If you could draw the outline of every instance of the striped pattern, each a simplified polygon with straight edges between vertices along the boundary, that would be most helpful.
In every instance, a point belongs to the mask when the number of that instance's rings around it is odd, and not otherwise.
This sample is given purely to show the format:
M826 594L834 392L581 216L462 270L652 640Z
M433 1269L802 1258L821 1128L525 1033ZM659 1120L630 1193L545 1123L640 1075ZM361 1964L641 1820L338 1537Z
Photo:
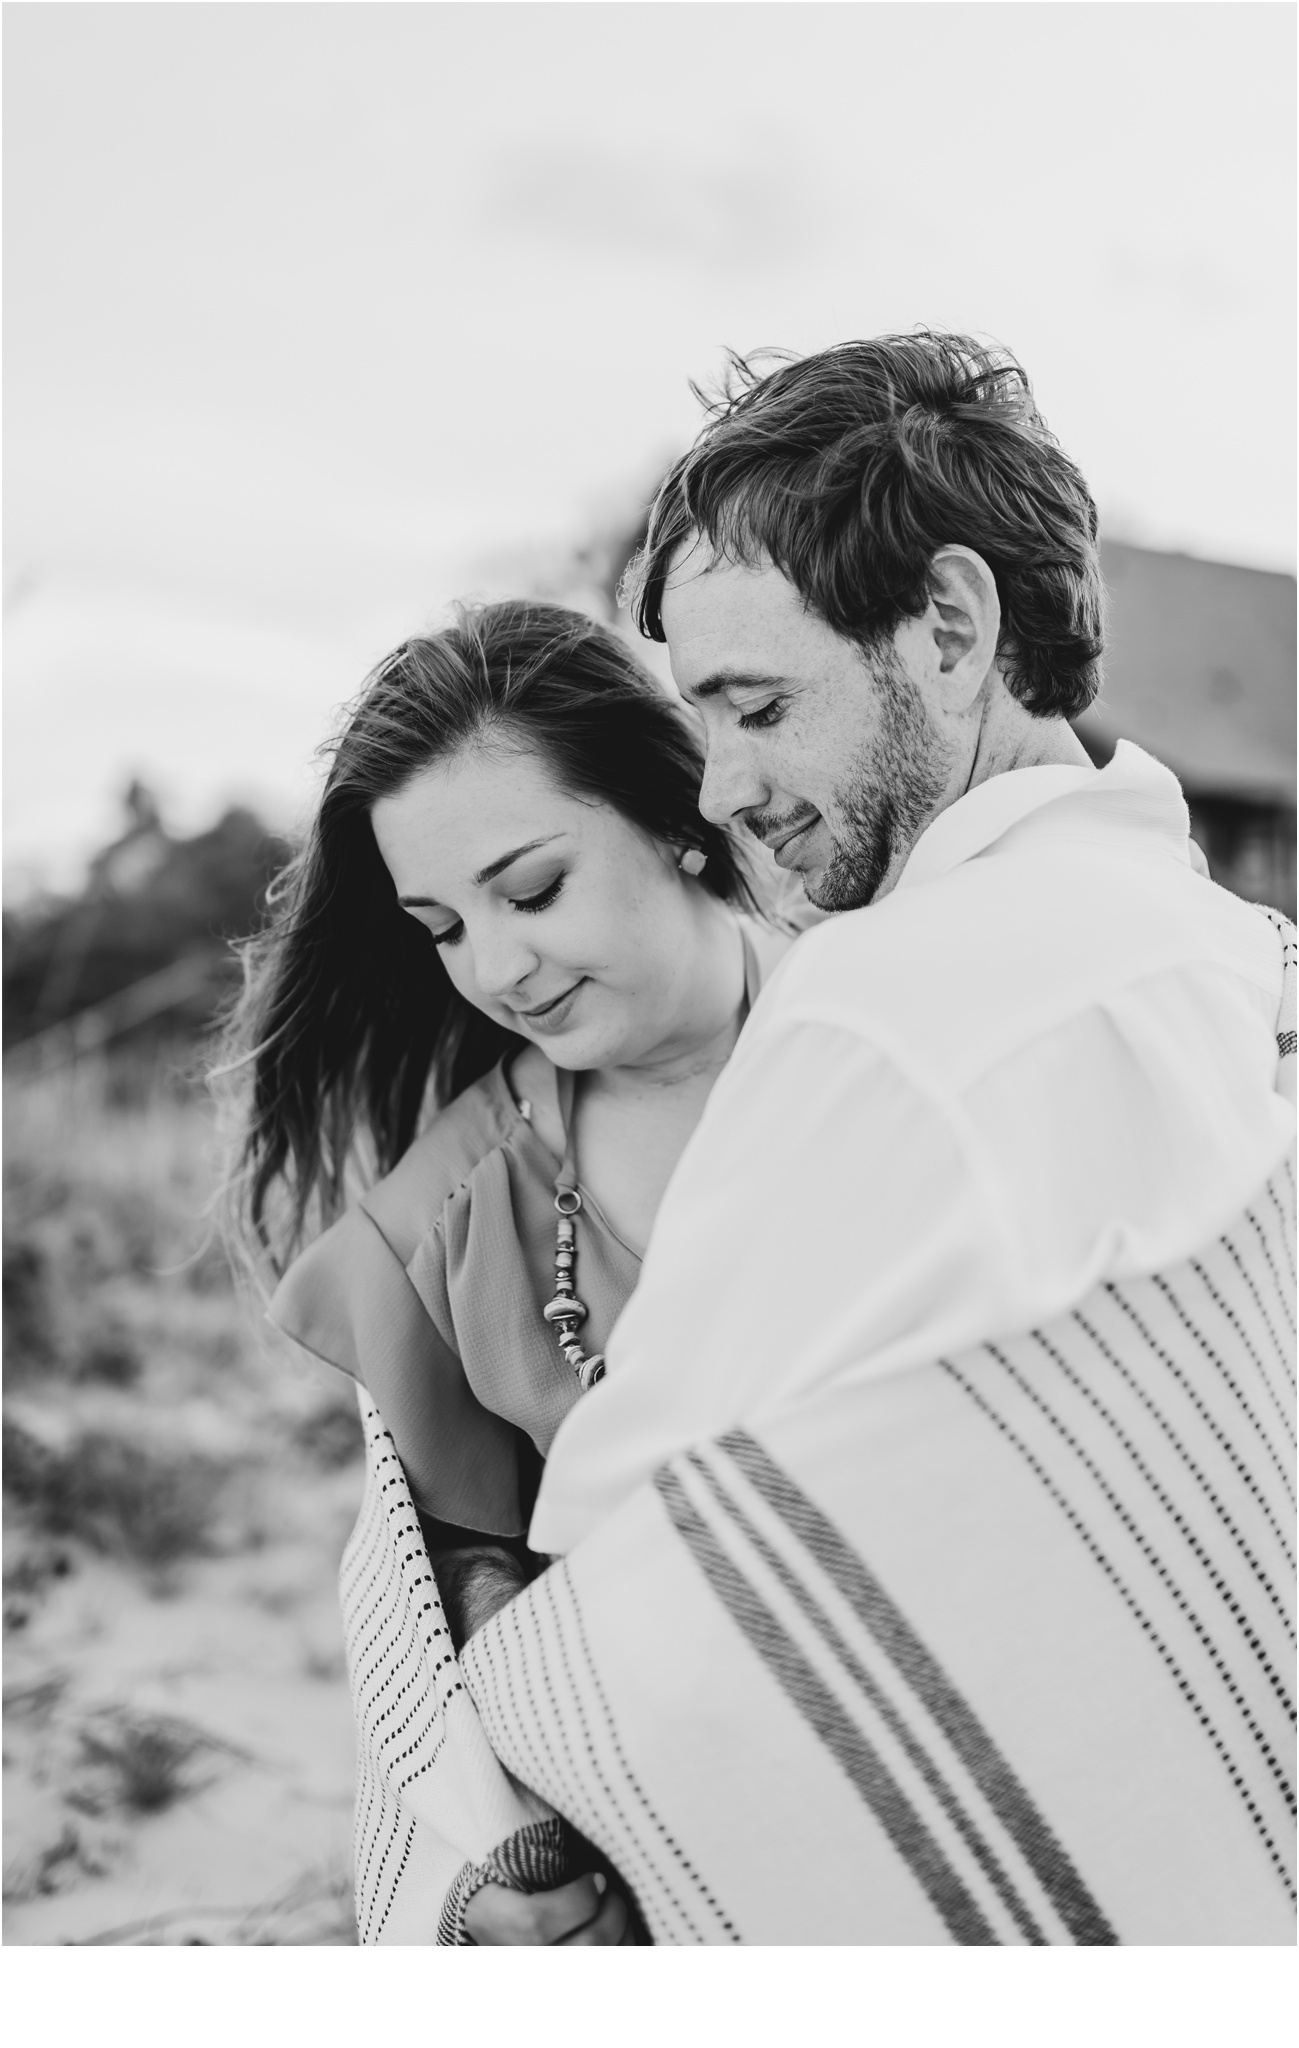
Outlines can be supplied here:
M475 1946L465 1927L465 1909L477 1892L490 1882L525 1894L553 1888L564 1882L569 1873L569 1839L564 1822L557 1816L516 1831L481 1863L465 1863L446 1895L439 1918L436 1943L443 1946Z
M362 1945L379 1942L408 1861L415 1821L400 1812L400 1797L415 1773L431 1771L445 1741L445 1711L458 1680L451 1640L405 1478L391 1440L364 1391L360 1389L366 1445L366 1486L361 1512L340 1565L340 1593L352 1698L358 1733L358 1785L354 1821L354 1869L358 1935Z
M943 1369L1034 1475L1165 1668L1245 1813L1278 1883L1295 1899L1294 1858L1294 1310L1295 1183L1289 1161L1235 1226L1206 1254L1166 1274L1105 1286L1053 1328L943 1364Z
M831 1398L820 1436L810 1398L792 1415L691 1450L467 1645L463 1672L497 1752L602 1849L630 1883L655 1943L900 1940L1018 1946L1290 1939L1294 1895L1293 1164L1289 1161L1219 1243L1173 1271L1102 1288L1050 1327ZM801 1790L781 1819L760 1825L771 1787L787 1779ZM804 1904L809 1880L838 1917L831 1933Z
M510 1842L535 1876L544 1870L552 1883L563 1862L557 1820L540 1803L509 1783L486 1742L463 1684L409 1488L390 1436L366 1390L358 1388L366 1452L366 1479L361 1511L340 1565L340 1596L358 1746L358 1777L354 1832L354 1881L360 1944L463 1940L463 1906L481 1881L511 1882ZM474 1875L495 1854L487 1875Z
M740 1933L631 1765L594 1656L569 1570L561 1561L491 1621L464 1646L464 1671L489 1733L514 1774L540 1791L579 1831L602 1849L634 1892L653 1945L710 1945L740 1942Z
M702 1490L665 1471L656 1481L673 1521L720 1597L884 1829L952 1940L963 1945L1046 1944L1052 1940L1111 1946L1118 1937L1011 1767L896 1604L831 1522L750 1435L734 1431L706 1456L690 1453L686 1462ZM792 1600L799 1619L782 1621L780 1609Z
M561 1881L564 1815L623 1873L656 1944L945 1942L971 1946L1292 1942L1294 1879L1295 1166L1292 1156L1217 1243L1173 1270L1104 1285L1050 1326L877 1382L847 1383L685 1453L473 1638L456 1664L406 1483L373 1402L360 1396L368 1452L365 1501L341 1573L360 1751L355 1863L361 1940L462 1942L464 1905L484 1881L530 1886ZM1294 1099L1295 929L1265 910L1285 949L1278 1091Z
M1295 1072L1297 1039L1296 1027L1299 1004L1299 935L1293 922L1271 907L1255 905L1255 909L1266 919L1276 933L1281 944L1283 963L1283 989L1277 1024L1277 1041L1279 1064L1277 1091L1293 1104L1296 1098Z

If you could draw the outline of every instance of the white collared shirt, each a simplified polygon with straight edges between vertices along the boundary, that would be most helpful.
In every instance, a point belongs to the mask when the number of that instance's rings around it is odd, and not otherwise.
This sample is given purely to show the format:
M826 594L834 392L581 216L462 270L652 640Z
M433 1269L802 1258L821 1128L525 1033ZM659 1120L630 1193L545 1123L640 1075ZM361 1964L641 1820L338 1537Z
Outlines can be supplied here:
M979 785L937 818L918 841L894 892L880 904L831 919L801 937L765 988L662 1201L638 1287L607 1345L608 1376L566 1419L551 1449L529 1538L535 1549L562 1554L673 1453L830 1382L904 1371L978 1343L1032 1328L1079 1301L1096 1282L1158 1269L1210 1242L1275 1169L1293 1135L1291 1107L1276 1093L1276 1019L1283 971L1276 932L1255 910L1202 878L1190 861L1187 809L1174 776L1126 742L1107 768L1048 766L1012 771Z

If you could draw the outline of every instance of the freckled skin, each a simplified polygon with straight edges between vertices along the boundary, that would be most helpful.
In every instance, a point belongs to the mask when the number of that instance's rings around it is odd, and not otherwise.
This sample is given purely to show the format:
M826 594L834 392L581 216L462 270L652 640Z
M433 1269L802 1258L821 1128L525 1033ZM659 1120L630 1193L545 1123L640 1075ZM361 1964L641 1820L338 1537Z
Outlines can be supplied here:
M934 557L931 600L920 619L904 619L886 644L868 654L809 611L792 583L768 561L749 567L717 559L702 540L685 545L670 568L661 615L676 683L703 718L708 760L699 806L712 821L741 823L774 848L801 825L776 858L799 874L810 900L832 910L853 907L888 894L925 827L972 785L1011 768L1053 762L1087 766L1087 756L1064 719L1031 717L1008 692L996 655L1000 610L995 581L982 558L966 547L944 548Z

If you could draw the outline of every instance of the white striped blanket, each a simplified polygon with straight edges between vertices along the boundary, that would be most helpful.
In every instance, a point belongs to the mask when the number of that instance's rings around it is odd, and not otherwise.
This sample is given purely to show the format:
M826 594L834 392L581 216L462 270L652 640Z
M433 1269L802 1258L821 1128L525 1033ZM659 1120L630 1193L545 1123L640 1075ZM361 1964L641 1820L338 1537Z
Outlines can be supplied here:
M400 1465L366 1395L367 1501L343 1565L344 1610L360 1743L355 1872L362 1941L457 1941L464 1865L528 1889L564 1874L551 1807L564 1814L620 1868L656 1943L1269 1943L1293 1939L1293 1168L1289 1164L1217 1245L1173 1272L1104 1288L1056 1325L884 1383L822 1397L679 1458L474 1637L456 1664Z
M815 1394L677 1458L472 1638L456 1664L400 1467L366 1395L367 1500L343 1566L344 1608L361 1749L356 1893L362 1941L461 1941L463 1896L486 1875L530 1889L562 1875L561 1813L623 1873L655 1944L1280 1944L1294 1940L1294 1162L1289 1160L1218 1242L1169 1271L1104 1286L1048 1327L889 1379ZM1279 1051L1293 1066L1293 932L1287 928L1291 970Z
M553 1885L565 1876L565 1830L550 1809L507 1775L493 1753L463 1682L409 1488L390 1436L369 1393L357 1386L367 1459L362 1508L340 1565L340 1595L358 1748L354 1841L354 1888L359 1941L364 1945L458 1944L464 1940L461 1916L473 1883L493 1878L526 1891Z
M468 1643L463 1671L496 1753L605 1851L633 1888L655 1943L1289 1943L1294 1937L1293 1170L1289 1166L1218 1244L1173 1272L1105 1288L1050 1328L872 1386L823 1398L677 1460Z

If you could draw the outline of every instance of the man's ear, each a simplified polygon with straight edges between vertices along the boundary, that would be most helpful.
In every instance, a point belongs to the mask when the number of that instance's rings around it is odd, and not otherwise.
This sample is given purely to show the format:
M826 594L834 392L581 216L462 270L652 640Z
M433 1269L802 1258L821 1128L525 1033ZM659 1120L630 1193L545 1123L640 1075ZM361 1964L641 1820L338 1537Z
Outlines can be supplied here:
M939 550L932 559L929 572L930 604L922 623L938 655L938 682L951 709L965 709L980 692L994 663L1001 624L1000 602L993 573L978 552L954 543Z

